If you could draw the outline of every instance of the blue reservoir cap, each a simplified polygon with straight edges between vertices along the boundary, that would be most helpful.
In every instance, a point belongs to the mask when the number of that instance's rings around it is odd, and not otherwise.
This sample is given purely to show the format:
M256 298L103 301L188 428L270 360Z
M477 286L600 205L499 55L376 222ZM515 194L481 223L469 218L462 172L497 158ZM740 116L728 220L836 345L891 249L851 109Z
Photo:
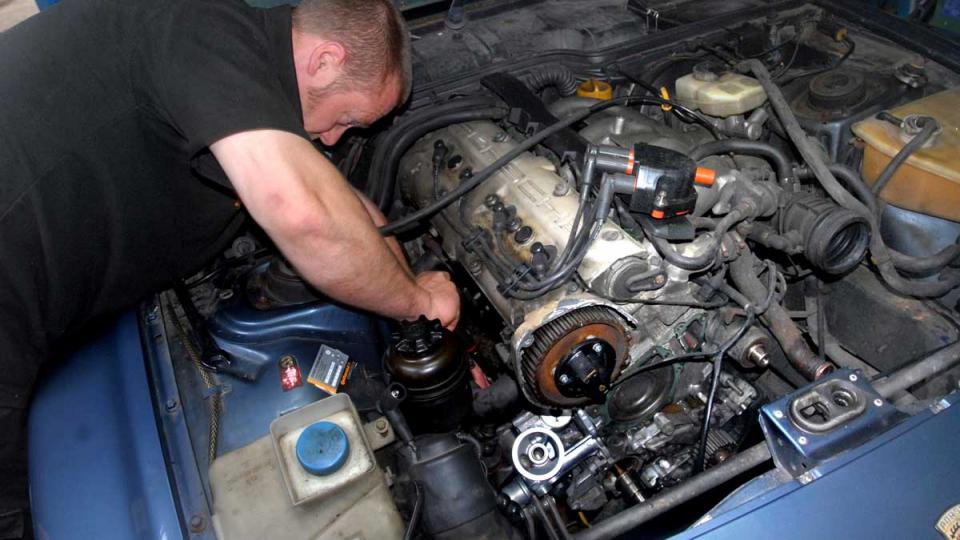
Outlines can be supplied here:
M321 421L308 426L300 435L296 444L296 455L301 466L307 471L315 475L328 475L337 471L345 462L349 453L349 442L346 434L341 427L331 422Z

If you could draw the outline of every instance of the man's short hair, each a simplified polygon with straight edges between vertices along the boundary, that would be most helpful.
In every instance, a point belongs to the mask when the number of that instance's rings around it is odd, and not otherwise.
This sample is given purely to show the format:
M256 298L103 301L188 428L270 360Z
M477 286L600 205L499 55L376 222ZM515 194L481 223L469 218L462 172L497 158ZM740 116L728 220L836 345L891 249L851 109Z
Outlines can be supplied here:
M347 83L363 88L386 81L392 74L398 77L403 97L408 96L412 82L412 72L409 34L402 15L390 0L302 0L293 12L293 23L296 30L340 43L346 51L344 79L337 86Z

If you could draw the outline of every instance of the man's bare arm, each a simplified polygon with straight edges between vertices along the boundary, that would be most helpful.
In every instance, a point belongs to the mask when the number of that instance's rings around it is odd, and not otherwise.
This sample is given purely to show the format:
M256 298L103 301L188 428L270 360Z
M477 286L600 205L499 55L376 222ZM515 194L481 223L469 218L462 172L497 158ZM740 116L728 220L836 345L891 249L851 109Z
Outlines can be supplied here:
M338 171L308 141L290 133L274 130L258 130L231 135L214 143L211 148L250 213L307 281L334 299L396 319L412 319L422 314L439 319L448 327L455 324L459 314L459 301L455 287L446 275L426 273L414 278L401 263L377 230L364 205Z
M378 206L370 200L361 192L353 190L365 208L373 223L378 229L388 223L387 219L380 210ZM414 275L407 261L404 253L399 243L394 236L389 236L384 238L388 246L397 258L402 267L411 275Z

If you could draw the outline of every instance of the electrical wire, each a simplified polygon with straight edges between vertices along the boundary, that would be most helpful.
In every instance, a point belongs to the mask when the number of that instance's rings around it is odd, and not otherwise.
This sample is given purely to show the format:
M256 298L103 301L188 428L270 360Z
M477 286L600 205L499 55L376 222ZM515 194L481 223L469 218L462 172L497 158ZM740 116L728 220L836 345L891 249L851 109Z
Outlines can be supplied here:
M670 104L668 100L651 96L626 96L599 102L586 109L579 111L544 128L534 135L518 144L490 165L463 182L455 189L445 194L433 203L393 222L387 224L380 228L381 235L388 236L396 234L424 219L433 215L471 191L489 178L507 164L553 135L599 111L618 105L626 105L632 102L637 103Z
M746 318L743 324L734 336L727 340L721 348L712 356L713 367L712 380L710 390L704 410L704 413L694 467L695 474L704 470L707 439L709 433L716 393L718 388L724 358L729 349L739 340L754 323L755 317L753 310L748 308Z
M415 536L418 528L424 502L424 497L423 490L419 483L414 481L413 485L415 492L415 500L413 509L411 513L410 519L405 530L404 536L404 540L412 540Z

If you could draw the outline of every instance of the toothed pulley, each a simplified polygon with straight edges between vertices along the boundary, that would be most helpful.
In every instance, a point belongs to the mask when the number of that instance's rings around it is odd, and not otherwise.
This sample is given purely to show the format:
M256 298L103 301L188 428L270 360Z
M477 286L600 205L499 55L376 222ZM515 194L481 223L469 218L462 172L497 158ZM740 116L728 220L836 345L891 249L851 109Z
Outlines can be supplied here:
M587 403L597 403L602 402L611 382L619 372L627 349L627 337L622 318L613 310L600 306L592 306L568 313L548 323L535 331L533 344L523 351L521 363L524 381L530 394L544 405L565 407Z

